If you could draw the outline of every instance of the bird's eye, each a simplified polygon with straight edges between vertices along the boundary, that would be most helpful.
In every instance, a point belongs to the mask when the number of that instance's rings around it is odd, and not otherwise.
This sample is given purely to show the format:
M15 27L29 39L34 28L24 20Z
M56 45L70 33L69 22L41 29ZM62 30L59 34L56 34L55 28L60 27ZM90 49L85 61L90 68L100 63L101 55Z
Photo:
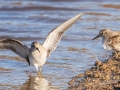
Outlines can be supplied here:
M36 50L38 50L40 53L40 51L37 47Z
M35 49L38 50L38 48Z
M103 35L103 32L99 33L102 35Z

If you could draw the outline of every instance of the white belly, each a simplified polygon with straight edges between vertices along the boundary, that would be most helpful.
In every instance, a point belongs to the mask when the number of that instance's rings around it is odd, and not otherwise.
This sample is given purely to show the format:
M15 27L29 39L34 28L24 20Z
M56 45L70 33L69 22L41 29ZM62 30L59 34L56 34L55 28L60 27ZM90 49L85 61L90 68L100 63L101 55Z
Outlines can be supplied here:
M31 65L32 64L33 65L37 64L39 66L43 66L45 64L46 60L47 53L43 52L45 53L39 52L37 50L35 51L30 53L29 57Z
M103 44L104 49L108 50L112 50L112 47L108 46L110 45Z
M104 49L109 50L113 50L113 48L108 44L109 43L105 41L103 44Z

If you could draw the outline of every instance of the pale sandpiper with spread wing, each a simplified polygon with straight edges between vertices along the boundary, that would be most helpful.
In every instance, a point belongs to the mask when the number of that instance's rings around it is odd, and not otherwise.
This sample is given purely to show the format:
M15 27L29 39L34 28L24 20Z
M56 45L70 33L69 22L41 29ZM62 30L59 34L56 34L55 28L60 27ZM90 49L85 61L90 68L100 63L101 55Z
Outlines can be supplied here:
M69 28L81 17L82 13L80 14L79 14L65 22L53 29L48 35L45 40L43 44L39 44L38 42L32 42L31 47L29 48L25 45L20 42L20 41L13 39L6 39L0 40L0 49L8 49L12 51L20 56L25 59L26 59L29 64L30 65L34 65L39 75L41 72L42 67L45 63L46 62L46 58L48 58L49 57L51 52L55 50L59 41L60 41L63 34L67 29L68 31L68 27Z

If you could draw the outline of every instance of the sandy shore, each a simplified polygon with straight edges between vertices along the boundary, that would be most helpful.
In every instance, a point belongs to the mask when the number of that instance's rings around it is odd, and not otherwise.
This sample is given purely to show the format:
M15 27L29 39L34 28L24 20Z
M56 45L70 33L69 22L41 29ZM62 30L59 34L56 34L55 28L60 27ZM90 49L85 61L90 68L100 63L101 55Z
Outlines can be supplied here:
M86 70L85 73L82 73L78 75L73 77L71 81L68 82L69 87L67 88L70 90L120 90L120 59L116 59L114 56L114 53L109 59L104 61L105 62L96 61L94 66L90 69Z

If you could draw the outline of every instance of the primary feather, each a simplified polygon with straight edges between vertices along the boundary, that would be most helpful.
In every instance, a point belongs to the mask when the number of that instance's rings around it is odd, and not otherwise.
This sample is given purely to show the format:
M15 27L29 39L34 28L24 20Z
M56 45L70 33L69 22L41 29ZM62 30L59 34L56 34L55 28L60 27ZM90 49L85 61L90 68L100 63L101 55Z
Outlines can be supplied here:
M55 50L59 41L60 41L62 36L65 31L69 28L79 19L82 14L80 14L76 16L63 23L57 27L52 30L48 35L46 39L43 44L43 48L44 47L48 50L49 54L50 52Z

